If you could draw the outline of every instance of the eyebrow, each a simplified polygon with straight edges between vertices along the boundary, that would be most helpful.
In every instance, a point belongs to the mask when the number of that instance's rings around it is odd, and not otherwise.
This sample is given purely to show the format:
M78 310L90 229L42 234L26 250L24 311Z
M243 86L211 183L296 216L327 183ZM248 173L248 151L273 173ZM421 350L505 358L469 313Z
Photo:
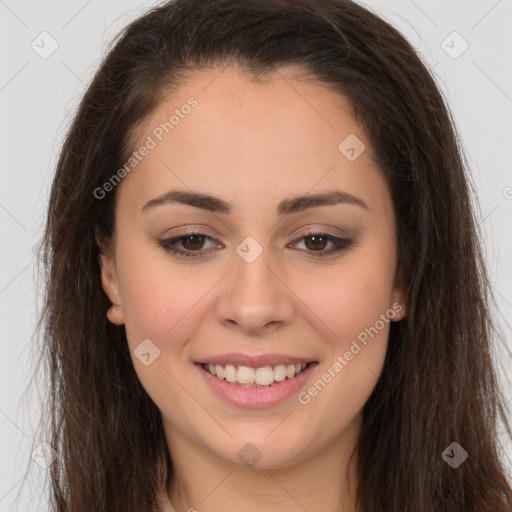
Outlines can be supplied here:
M216 213L230 214L232 210L232 204L220 198L208 194L179 190L171 190L162 195L150 200L141 208L141 212L145 212L158 206L170 204L183 204ZM341 204L346 204L358 206L369 209L366 203L360 198L339 190L334 190L329 192L314 195L306 194L282 200L278 205L277 212L280 216L299 212L316 207Z

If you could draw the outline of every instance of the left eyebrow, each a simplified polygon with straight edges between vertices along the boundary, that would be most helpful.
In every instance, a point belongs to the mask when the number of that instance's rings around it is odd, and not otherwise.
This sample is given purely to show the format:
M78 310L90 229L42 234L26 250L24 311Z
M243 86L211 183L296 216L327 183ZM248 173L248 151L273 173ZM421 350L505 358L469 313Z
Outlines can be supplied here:
M150 200L141 208L141 213L158 206L169 204L183 204L206 210L212 212L228 214L232 212L232 203L226 201L222 199L208 194L179 190L171 190L171 191ZM277 207L277 211L280 216L302 211L312 208L329 205L344 204L356 205L366 209L369 209L366 203L360 198L339 190L334 190L329 192L320 194L312 195L307 194L293 197L281 201Z

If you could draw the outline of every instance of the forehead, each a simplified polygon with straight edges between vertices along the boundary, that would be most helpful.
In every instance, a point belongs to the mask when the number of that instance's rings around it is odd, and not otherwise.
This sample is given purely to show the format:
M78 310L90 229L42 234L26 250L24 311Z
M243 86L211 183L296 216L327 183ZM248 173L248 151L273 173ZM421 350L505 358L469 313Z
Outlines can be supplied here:
M132 191L142 201L176 186L232 198L234 204L257 197L269 199L275 191L277 197L303 194L316 187L347 186L354 195L360 195L362 186L382 186L367 137L351 114L348 101L317 81L296 76L304 72L299 68L282 68L263 80L253 80L235 68L213 68L192 73L180 88L167 96L147 119L137 128L132 149L136 151L151 140L151 148L123 181L121 189L130 182ZM347 141L361 153L356 159L346 157Z

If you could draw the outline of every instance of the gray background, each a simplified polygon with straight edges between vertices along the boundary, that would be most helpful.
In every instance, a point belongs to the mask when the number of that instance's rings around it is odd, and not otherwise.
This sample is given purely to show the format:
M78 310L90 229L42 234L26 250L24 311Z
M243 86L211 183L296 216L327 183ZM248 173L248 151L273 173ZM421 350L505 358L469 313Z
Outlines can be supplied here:
M131 0L92 0L44 1L0 0L0 120L0 223L2 236L0 278L0 321L2 336L0 362L0 512L48 510L41 484L47 470L34 463L23 487L22 480L29 467L32 452L45 439L38 426L40 398L37 391L44 388L44 376L34 377L34 385L26 390L34 369L35 347L34 336L35 320L41 303L35 255L41 237L44 213L54 167L64 135L83 92L107 49L107 45L120 29L156 2ZM405 35L433 70L453 112L472 172L478 203L477 216L483 232L487 259L497 303L497 320L510 347L512 296L510 217L512 212L511 132L512 118L512 71L510 55L512 48L512 0L433 1L419 0L366 0L360 2L379 13ZM504 353L496 352L503 371L510 373L511 361ZM503 450L510 455L512 450L503 437Z

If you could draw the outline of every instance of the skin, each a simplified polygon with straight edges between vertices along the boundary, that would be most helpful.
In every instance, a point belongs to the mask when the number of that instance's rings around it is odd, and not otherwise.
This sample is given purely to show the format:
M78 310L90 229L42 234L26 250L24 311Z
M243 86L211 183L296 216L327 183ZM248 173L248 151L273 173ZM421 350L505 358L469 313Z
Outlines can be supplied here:
M266 82L250 82L237 68L195 71L185 85L167 98L136 131L133 148L138 149L155 128L193 95L199 103L122 181L116 192L116 222L111 247L101 255L102 287L117 309L108 318L116 324L125 324L131 356L139 379L160 410L176 478L167 494L177 511L258 510L298 511L302 510L355 511L356 457L350 458L357 445L363 407L376 384L387 351L389 321L308 404L300 404L296 394L273 406L249 409L230 404L213 392L193 362L215 355L233 352L255 355L277 353L307 358L318 363L301 390L307 390L351 345L356 337L396 303L402 304L391 321L399 321L405 314L402 290L396 285L397 245L393 202L366 135L350 114L346 100L315 81L296 78L297 67L282 68ZM338 189L362 199L368 208L350 204L326 205L278 217L275 206L283 199L307 193L314 194ZM232 203L233 213L212 213L189 205L165 204L140 212L145 203L173 189L208 193ZM188 226L215 239L193 244L176 243L174 247L183 251L206 250L204 257L180 258L160 247L157 240L181 235ZM321 259L306 231L353 238L354 244L341 252ZM259 243L263 252L251 264L240 257L235 248L249 235ZM350 134L355 134L367 148L352 162L337 147ZM160 355L147 367L134 354L134 349L147 338L160 350ZM236 455L248 441L254 444L262 455L255 466L244 466ZM318 251L327 251L335 245L325 241Z

